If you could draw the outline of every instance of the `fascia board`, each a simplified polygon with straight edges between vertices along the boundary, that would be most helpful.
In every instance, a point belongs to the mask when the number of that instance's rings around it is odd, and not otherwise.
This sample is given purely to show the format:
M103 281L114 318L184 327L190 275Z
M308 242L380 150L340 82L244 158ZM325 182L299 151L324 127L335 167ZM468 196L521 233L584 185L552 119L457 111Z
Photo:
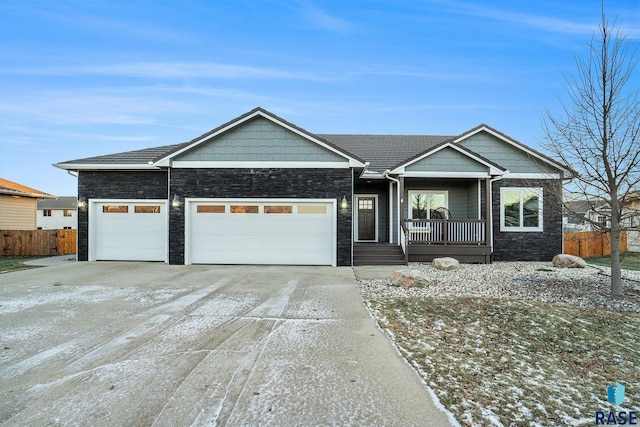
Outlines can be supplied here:
M66 170L71 170L75 171L80 170L160 170L163 168L150 164L86 164L64 163L59 163L52 165L58 168Z

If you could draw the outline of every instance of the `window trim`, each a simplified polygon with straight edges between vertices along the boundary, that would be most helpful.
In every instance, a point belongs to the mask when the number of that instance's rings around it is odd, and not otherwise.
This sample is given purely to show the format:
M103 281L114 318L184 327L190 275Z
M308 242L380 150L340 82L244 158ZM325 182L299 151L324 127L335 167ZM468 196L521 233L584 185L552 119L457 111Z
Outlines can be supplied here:
M500 232L544 232L544 222L543 187L500 187ZM522 225L518 227L506 227L504 223L505 218L504 199L504 195L506 191L518 191L520 194L520 224L524 223L523 219L522 204L522 193L529 191L538 193L538 201L539 205L538 210L538 227L526 227Z
M449 190L408 190L408 201L407 206L408 214L407 219L414 219L413 217L412 198L413 194L435 194L444 195L444 204L445 209L449 210Z

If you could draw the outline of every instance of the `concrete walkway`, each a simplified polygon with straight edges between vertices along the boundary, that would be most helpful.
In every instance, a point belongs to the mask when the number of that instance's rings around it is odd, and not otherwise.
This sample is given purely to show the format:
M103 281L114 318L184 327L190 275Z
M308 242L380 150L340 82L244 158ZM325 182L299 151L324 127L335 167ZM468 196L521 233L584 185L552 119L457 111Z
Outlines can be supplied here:
M0 422L4 425L147 425L306 426L329 425L352 426L448 426L449 418L435 406L428 391L379 330L362 303L352 268L241 266L172 266L156 263L68 263L0 275Z

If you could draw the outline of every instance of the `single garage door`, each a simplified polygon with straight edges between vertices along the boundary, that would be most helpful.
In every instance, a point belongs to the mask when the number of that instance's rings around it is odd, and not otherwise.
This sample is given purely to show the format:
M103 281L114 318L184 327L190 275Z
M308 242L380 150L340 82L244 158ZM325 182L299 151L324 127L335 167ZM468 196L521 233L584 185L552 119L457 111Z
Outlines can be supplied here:
M127 201L109 201L91 202L90 207L90 225L92 229L90 234L92 253L89 260L161 261L167 261L167 204L165 200L154 201L142 200Z
M335 229L335 202L325 200L313 201L291 200L187 200L187 263L218 264L284 264L307 265L335 265L336 234Z

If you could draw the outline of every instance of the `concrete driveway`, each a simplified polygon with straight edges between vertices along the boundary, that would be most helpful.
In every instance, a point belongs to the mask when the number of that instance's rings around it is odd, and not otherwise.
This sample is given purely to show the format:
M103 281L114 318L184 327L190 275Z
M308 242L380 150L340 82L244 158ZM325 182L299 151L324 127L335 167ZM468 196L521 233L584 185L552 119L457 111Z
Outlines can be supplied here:
M450 424L446 415L437 409L416 374L404 363L363 307L352 268L243 266L174 266L152 263L71 263L0 275L0 422L4 425L180 426L185 425L271 426L350 425L403 425L438 426Z

